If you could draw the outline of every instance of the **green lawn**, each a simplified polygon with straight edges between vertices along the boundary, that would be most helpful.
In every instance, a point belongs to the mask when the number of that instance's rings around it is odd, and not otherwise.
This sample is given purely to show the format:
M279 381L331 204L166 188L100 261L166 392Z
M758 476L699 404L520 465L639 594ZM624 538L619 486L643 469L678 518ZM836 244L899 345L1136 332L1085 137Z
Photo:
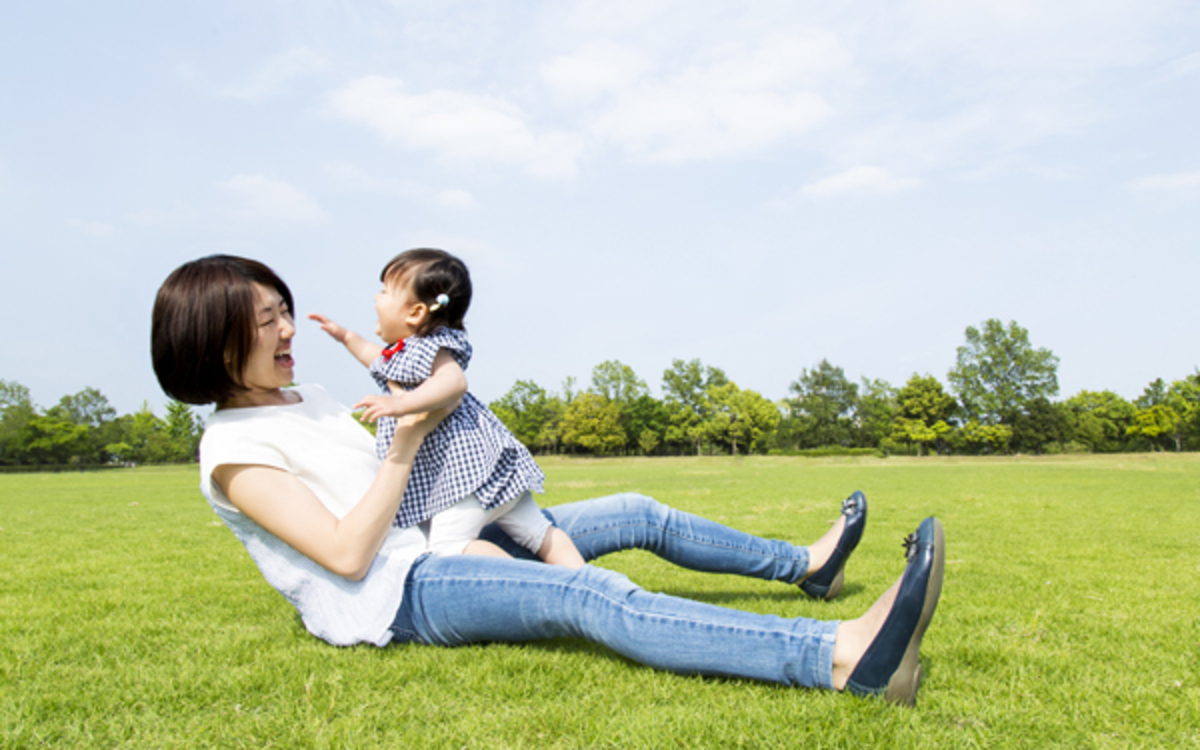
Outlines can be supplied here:
M901 538L933 513L945 524L948 552L942 603L923 645L926 680L914 710L834 694L654 672L581 641L442 649L418 646L336 649L308 637L290 607L261 580L247 555L200 498L196 468L154 468L79 474L0 475L0 747L427 747L510 748L579 747L1200 747L1200 455L1139 455L1032 459L846 459L746 458L543 460L549 478L544 505L622 491L637 491L754 533L805 543L827 530L844 495L862 488L872 503L867 535L847 569L847 586L838 602L813 602L781 583L688 573L637 551L603 559L648 588L723 605L789 616L848 618L862 612L903 569Z

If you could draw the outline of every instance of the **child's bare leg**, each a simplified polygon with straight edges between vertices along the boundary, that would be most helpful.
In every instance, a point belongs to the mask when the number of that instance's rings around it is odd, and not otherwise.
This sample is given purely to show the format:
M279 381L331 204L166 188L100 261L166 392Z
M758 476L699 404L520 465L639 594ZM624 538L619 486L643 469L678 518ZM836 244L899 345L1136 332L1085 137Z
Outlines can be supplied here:
M550 527L546 533L542 544L538 551L538 556L546 563L564 566L573 569L582 568L586 563L571 539L566 533L555 527Z
M510 555L499 547L492 543L484 540L477 539L468 543L462 550L462 554L488 556L510 558Z

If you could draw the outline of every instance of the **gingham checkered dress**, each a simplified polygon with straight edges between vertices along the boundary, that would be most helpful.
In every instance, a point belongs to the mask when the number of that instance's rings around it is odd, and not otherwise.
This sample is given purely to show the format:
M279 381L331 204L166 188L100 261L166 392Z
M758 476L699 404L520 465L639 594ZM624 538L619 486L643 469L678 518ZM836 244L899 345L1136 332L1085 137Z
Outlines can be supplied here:
M407 527L426 520L474 493L486 510L518 498L525 491L543 492L544 475L528 451L490 410L468 392L459 407L425 438L416 455L410 478L394 526ZM430 376L434 359L439 349L447 349L465 372L473 350L463 331L441 327L423 337L414 336L405 340L403 349L386 361L382 356L371 363L370 372L385 394L389 393L388 381L394 381L406 390L413 390ZM383 417L378 420L376 450L382 461L395 434L395 418Z

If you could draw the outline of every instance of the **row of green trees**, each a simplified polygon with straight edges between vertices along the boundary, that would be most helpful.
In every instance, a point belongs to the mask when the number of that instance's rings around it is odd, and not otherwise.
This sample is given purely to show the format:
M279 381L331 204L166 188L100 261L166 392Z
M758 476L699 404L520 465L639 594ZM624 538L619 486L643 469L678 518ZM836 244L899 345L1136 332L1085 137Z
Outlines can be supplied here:
M190 462L196 459L202 423L188 405L176 402L169 402L165 418L158 418L145 402L137 412L120 416L98 389L86 388L76 394L65 396L53 407L41 409L33 403L28 388L16 382L0 380L0 466L91 465Z
M949 389L933 375L914 374L901 388L880 379L849 380L842 369L825 360L801 372L786 398L774 403L755 391L741 389L719 368L677 359L662 375L662 399L652 397L645 382L620 361L608 361L595 366L589 388L580 390L570 377L557 394L530 381L522 380L489 406L526 446L539 453L580 452L598 455L775 452L858 449L909 454L977 454L1200 450L1200 371L1171 383L1155 379L1136 400L1128 401L1112 391L1084 391L1058 402L1057 357L1047 349L1033 347L1024 327L990 318L979 327L969 327L948 377Z
M596 365L586 389L568 377L559 393L522 379L490 407L523 443L535 452L640 455L860 450L915 454L976 454L1200 450L1200 371L1172 382L1156 379L1132 402L1111 391L1084 391L1058 402L1057 357L1047 349L1032 347L1026 329L993 319L967 329L946 386L934 376L915 374L900 388L880 379L849 380L842 369L825 360L801 372L784 399L773 402L755 391L738 387L721 369L693 361L675 360L662 376L662 398L655 398L631 367L614 360ZM0 379L0 465L119 464L195 461L202 425L188 405L171 402L160 420L145 403L138 412L119 416L100 391L89 387L44 410L33 404L26 386Z

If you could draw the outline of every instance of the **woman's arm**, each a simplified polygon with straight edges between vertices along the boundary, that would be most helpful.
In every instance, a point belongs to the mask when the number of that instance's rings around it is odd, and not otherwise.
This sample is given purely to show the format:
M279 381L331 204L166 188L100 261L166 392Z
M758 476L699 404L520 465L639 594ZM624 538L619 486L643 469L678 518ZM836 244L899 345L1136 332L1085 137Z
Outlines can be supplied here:
M403 496L416 452L422 440L454 407L429 413L410 416L399 422L391 447L371 486L352 510L339 521L298 478L284 470L260 465L220 465L211 475L235 507L269 532L331 572L352 580L361 580L366 574L390 528Z
M396 393L400 388L389 385L395 396L372 395L365 397L355 404L354 409L363 408L362 419L373 422L382 416L400 417L404 415L440 409L452 404L457 405L467 391L467 380L463 371L450 352L444 348L438 350L433 362L430 377L414 390Z
M379 357L382 351L381 346L364 338L359 334L340 325L323 315L315 313L309 313L308 318L319 323L322 330L346 347L349 352L365 366L369 367L374 360Z

